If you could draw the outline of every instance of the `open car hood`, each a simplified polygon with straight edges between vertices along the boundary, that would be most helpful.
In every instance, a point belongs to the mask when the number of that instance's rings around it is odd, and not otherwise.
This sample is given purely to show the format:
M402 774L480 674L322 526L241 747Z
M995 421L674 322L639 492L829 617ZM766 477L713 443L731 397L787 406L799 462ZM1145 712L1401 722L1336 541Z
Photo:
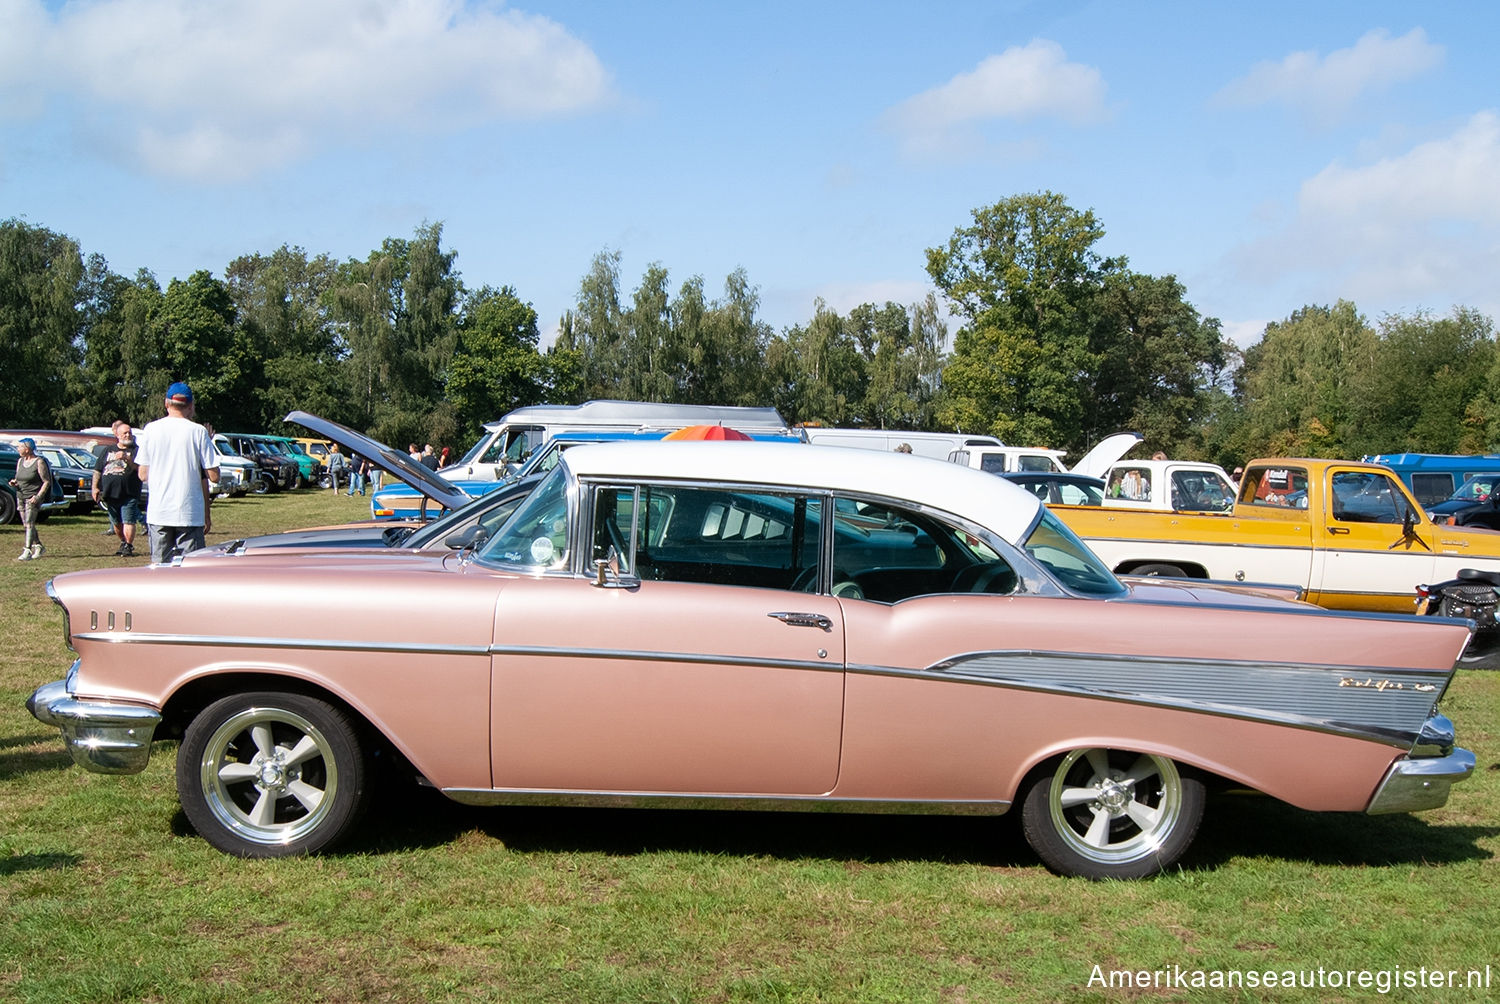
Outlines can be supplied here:
M321 437L337 443L349 452L367 458L376 466L446 509L455 509L470 501L472 497L447 480L411 460L408 454L391 448L363 434L337 423L306 412L294 410L286 416L285 421L306 428Z
M1101 479L1109 467L1124 456L1130 449L1143 440L1143 436L1133 432L1122 432L1107 437L1098 443L1071 468L1071 472L1082 474Z

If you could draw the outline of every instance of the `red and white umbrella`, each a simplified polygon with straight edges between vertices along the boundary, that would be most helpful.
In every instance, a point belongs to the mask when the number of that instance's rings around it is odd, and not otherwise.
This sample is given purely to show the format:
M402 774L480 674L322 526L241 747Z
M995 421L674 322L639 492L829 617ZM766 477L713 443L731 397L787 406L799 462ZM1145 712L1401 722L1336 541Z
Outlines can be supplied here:
M743 441L753 440L751 436L735 429L715 424L700 424L679 429L665 436L664 440Z

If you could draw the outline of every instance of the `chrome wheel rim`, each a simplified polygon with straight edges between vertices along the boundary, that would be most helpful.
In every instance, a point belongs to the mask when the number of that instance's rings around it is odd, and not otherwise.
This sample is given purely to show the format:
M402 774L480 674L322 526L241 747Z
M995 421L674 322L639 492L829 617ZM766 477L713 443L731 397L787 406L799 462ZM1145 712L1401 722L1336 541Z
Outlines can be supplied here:
M1137 861L1157 853L1177 825L1182 813L1182 780L1173 761L1155 755L1097 748L1074 751L1066 756L1053 776L1048 795L1049 816L1058 834L1072 851L1092 862L1117 865Z
M259 844L288 844L313 832L334 807L339 771L327 738L307 718L280 708L251 708L236 714L220 725L208 739L201 763L200 782L207 806L218 822L242 839Z

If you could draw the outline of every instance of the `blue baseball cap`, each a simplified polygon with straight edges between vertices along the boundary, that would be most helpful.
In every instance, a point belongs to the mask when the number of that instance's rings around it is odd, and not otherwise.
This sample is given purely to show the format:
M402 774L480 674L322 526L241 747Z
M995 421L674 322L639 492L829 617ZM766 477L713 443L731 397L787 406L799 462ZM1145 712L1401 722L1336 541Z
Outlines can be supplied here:
M183 382L175 382L168 387L166 394L167 400L185 404L194 402L194 396L190 386Z
M24 444L34 452L36 448L36 441L30 437L22 437L17 440L17 444Z

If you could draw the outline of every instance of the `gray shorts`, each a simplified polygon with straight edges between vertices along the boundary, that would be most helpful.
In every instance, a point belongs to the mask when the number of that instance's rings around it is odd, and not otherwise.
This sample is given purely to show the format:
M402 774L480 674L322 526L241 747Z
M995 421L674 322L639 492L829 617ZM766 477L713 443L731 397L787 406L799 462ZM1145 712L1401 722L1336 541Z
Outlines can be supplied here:
M205 530L203 526L189 527L173 527L148 524L153 564L167 564L175 552L185 554L205 546Z

